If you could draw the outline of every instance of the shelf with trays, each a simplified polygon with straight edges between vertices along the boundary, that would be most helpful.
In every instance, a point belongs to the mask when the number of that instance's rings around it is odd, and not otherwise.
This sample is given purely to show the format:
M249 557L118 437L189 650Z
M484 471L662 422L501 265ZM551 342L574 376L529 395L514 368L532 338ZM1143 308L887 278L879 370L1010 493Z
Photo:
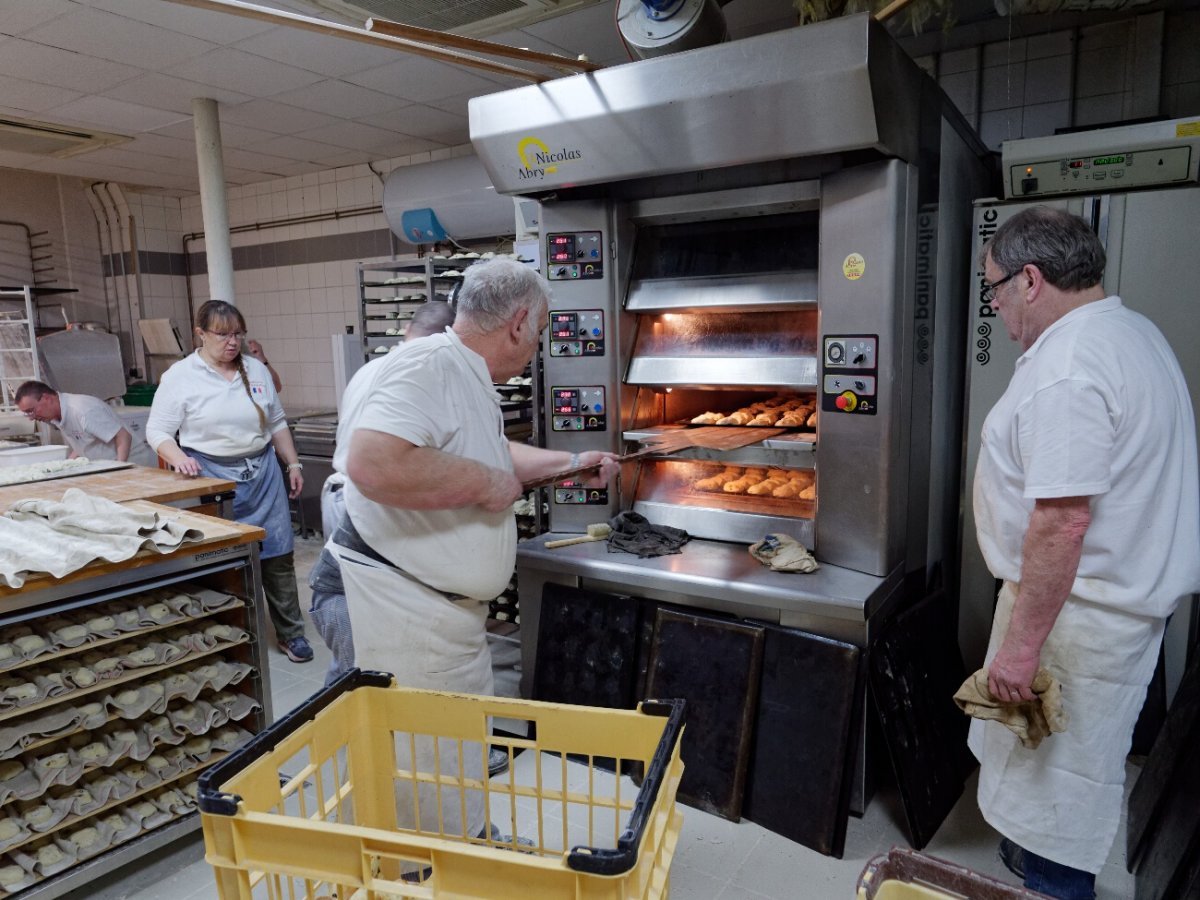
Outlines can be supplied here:
M137 833L113 842L94 855L83 854L45 876L27 865L37 849L73 836L76 829L96 825L116 808L190 779L216 759L222 749L218 744L204 761L173 750L191 739L230 728L253 736L272 719L257 544L247 535L243 543L206 548L183 549L157 559L118 564L93 564L69 580L38 579L9 597L10 603L0 615L0 643L32 634L54 638L54 649L10 665L0 675L11 688L24 674L51 679L55 687L73 684L76 661L96 674L94 654L124 643L130 667L98 669L117 674L0 713L0 730L8 731L3 765L21 764L35 777L47 771L41 759L95 742L108 743L113 753L99 761L73 755L69 780L39 778L37 794L22 788L18 804L0 803L0 817L52 799L61 814L64 798L131 763L130 755L111 740L117 731L138 731L138 754L145 740L150 754L167 754L175 773L151 786L139 778L130 794L84 813L71 812L45 831L25 836L0 851L0 868L11 874L23 858L28 878L18 889L21 898L56 898L199 829L199 815L164 810L144 827L140 818L128 818ZM181 605L174 615L131 630L66 647L61 623L82 624L123 609L145 612L151 604L195 590L212 591L229 599L206 607ZM219 632L205 636L205 628L218 623L236 628L225 641ZM149 646L165 642L168 634L175 649ZM225 694L224 703L198 703ZM136 701L116 695L137 690ZM182 733L180 745L164 746ZM154 722L160 715L168 719L169 726ZM184 719L178 713L194 703Z
M367 361L379 354L375 352L386 339L392 344L402 341L402 335L380 334L379 324L405 318L430 299L448 302L452 299L457 283L461 282L462 270L474 262L476 258L413 257L358 262L359 303L359 333L362 337L364 355Z

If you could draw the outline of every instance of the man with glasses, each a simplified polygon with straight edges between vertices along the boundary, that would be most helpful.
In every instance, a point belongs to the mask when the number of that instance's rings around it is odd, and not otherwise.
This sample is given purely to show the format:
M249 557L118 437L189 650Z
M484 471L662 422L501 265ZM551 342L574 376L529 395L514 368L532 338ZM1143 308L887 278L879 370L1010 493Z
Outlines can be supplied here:
M58 428L70 450L69 458L127 461L150 467L157 467L157 458L142 436L132 434L123 424L112 408L102 400L90 395L59 392L41 381L29 380L20 385L15 396L16 404L24 415L37 421L49 423Z
M1095 874L1104 866L1120 823L1127 752L1155 665L1166 621L1181 598L1200 589L1200 493L1193 409L1178 362L1158 328L1102 288L1105 254L1095 234L1076 216L1041 206L1022 211L1001 226L984 250L985 295L1023 350L1008 388L985 420L974 488L977 533L983 555L993 576L1002 581L986 662L989 692L1002 704L1034 700L1031 684L1040 668L1061 682L1068 727L1030 750L998 722L972 721L969 744L981 763L978 798L983 817L1003 835L1001 858L1030 888L1058 898L1093 898Z

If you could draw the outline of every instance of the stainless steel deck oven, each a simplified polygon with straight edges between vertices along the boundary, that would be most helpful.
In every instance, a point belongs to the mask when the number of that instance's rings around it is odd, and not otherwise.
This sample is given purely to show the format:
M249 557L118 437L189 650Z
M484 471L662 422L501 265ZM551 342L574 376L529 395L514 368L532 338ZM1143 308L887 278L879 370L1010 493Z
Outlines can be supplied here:
M688 450L628 467L614 491L560 485L551 491L550 535L521 545L518 555L525 688L532 684L541 588L554 582L715 610L867 645L872 620L906 596L923 595L941 575L957 534L959 442L971 199L990 186L983 147L937 87L868 16L856 16L643 61L471 100L471 137L498 190L539 199L543 269L554 288L550 330L544 342L541 422L547 447L626 451L651 435L700 423L782 426L785 432L736 451ZM544 543L631 508L695 536L682 554L642 560L593 542L547 551ZM769 572L747 554L747 544L773 531L791 534L814 551L822 567L806 577Z

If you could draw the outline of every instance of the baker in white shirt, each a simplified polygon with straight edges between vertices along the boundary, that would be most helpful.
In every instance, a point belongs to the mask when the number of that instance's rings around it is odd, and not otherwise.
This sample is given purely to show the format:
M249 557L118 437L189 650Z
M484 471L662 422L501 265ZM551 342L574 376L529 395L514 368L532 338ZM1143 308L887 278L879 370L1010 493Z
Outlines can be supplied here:
M157 457L142 436L133 434L122 422L110 406L99 398L90 395L59 392L41 381L31 380L20 385L15 396L17 406L27 417L54 425L61 433L65 442L70 449L69 458L127 461L150 467L157 467Z
M357 667L392 672L402 686L491 695L492 671L485 630L488 602L503 591L514 569L517 538L512 505L522 494L522 482L589 463L601 465L598 484L606 483L618 470L613 454L597 451L575 454L508 442L495 384L521 373L530 361L548 321L549 284L533 270L509 259L477 263L465 270L452 329L402 345L357 373L341 405L334 468L345 474L345 516L327 547L336 557L343 577ZM396 780L397 812L402 827L473 838L488 833L482 794L423 784L416 804L406 781ZM440 770L468 780L484 778L484 748L417 739L415 769L428 773ZM398 738L396 766L408 766L410 743ZM413 809L420 809L420 822L413 822Z
M981 763L978 798L983 817L1002 834L1001 857L1028 887L1053 897L1088 900L1094 897L1094 880L1109 855L1121 815L1126 754L1155 666L1167 618L1182 598L1200 589L1200 488L1193 408L1179 364L1158 328L1102 288L1105 255L1099 240L1080 218L1059 210L1034 206L1003 223L985 249L986 296L1023 350L1005 393L986 418L973 491L980 548L992 574L1003 581L986 661L990 693L1003 704L1032 700L1031 682L1040 667L1060 681L1068 728L1029 750L999 722L972 721L969 744Z
M235 305L210 299L196 312L195 331L197 351L167 369L155 394L146 431L149 444L178 472L226 479L235 482L234 520L266 530L260 556L263 585L279 648L295 663L309 662L314 654L305 637L294 568L293 537L288 499L298 497L303 486L302 468L283 410L266 365L241 351L247 325ZM275 459L286 465L287 485Z

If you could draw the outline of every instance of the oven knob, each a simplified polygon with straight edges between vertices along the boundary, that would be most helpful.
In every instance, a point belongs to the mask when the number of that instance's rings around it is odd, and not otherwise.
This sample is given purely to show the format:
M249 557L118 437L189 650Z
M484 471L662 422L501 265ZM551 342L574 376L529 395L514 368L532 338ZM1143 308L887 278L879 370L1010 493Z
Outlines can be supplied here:
M840 410L848 412L852 412L858 407L858 398L852 391L845 391L837 397L835 401L835 406Z

